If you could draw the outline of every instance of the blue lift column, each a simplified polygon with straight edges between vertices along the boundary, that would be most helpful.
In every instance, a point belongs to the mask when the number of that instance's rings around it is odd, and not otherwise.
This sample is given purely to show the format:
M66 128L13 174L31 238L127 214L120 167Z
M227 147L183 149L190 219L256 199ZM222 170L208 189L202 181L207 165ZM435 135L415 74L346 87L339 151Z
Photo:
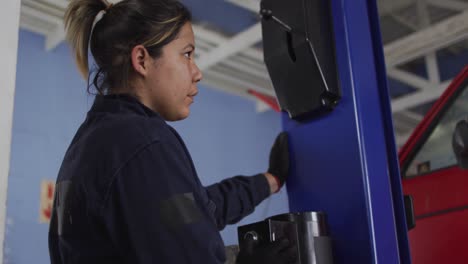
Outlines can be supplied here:
M323 211L327 213L334 248L335 264L359 264L374 263L385 264L410 263L410 258L401 183L394 138L389 97L386 78L378 15L375 0L331 0L335 34L337 62L342 93L342 98L334 111L320 118L304 122L296 122L283 114L283 128L290 134L292 165L290 179L287 184L291 212L302 211Z

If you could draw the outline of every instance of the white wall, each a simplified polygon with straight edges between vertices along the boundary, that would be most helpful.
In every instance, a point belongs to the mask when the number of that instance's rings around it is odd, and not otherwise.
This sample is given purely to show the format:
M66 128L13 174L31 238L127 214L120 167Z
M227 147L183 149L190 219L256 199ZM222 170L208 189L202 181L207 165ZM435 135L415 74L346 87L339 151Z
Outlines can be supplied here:
M3 248L5 233L6 202L10 159L11 136L14 98L17 54L20 7L20 1L16 0L3 0L0 10L0 32L1 36L0 47L0 134L0 260L3 260Z

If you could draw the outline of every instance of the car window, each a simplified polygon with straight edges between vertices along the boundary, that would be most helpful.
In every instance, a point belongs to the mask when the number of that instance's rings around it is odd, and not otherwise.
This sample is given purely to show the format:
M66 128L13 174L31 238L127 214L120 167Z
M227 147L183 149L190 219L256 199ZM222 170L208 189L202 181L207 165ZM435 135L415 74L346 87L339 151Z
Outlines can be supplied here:
M436 170L456 165L457 162L452 149L452 137L456 123L462 119L468 119L468 90L466 84L459 96L445 111L439 120L438 124L434 128L427 139L412 160L403 175L408 178L426 174Z

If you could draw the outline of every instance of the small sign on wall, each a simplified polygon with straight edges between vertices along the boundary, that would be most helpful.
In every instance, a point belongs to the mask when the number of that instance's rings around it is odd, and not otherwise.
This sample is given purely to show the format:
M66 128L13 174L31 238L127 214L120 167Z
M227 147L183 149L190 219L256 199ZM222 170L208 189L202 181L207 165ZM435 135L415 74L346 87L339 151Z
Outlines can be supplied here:
M41 188L40 209L40 220L39 218L40 223L49 223L51 218L53 202L54 198L55 186L55 181L43 180L41 184Z

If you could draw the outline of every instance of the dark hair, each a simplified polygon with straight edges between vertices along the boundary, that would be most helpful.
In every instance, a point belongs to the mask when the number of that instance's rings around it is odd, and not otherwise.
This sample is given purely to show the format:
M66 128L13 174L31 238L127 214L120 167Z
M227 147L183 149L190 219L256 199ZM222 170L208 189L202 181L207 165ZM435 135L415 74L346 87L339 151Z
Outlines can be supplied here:
M90 79L90 72L88 64L88 47L91 51L97 66L97 71L93 79L93 83L98 93L103 94L110 92L115 88L128 88L132 71L131 60L131 50L137 45L143 45L154 59L161 56L163 47L176 38L182 26L191 21L191 13L183 4L176 0L125 0L113 5L104 0L72 0L67 9L65 16L66 37L73 50L78 68L85 79ZM96 23L93 30L93 22L101 11L105 11L101 20Z

